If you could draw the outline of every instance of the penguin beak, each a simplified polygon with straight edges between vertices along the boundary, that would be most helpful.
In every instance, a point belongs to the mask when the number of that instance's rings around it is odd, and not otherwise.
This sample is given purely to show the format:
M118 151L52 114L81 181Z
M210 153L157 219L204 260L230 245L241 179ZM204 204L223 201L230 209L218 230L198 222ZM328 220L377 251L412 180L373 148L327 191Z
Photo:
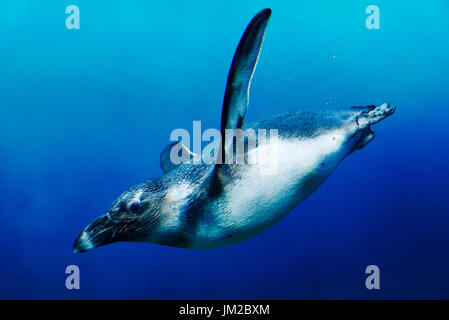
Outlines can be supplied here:
M389 103L383 103L382 105L374 107L374 106L368 111L362 111L356 119L357 124L360 129L364 129L369 126L375 124L392 115L395 111L397 107L391 107Z
M395 111L397 107L391 107L389 103L384 103L378 107L373 105L364 107L352 107L356 109L361 109L361 111L356 118L357 130L361 131L360 139L355 144L354 150L361 149L374 139L375 135L375 132L371 130L371 126L392 115Z
M77 238L74 243L74 253L85 252L104 245L115 242L115 237L118 231L120 230L121 224L116 221L112 219L107 215L103 215L94 221L84 229L84 230Z

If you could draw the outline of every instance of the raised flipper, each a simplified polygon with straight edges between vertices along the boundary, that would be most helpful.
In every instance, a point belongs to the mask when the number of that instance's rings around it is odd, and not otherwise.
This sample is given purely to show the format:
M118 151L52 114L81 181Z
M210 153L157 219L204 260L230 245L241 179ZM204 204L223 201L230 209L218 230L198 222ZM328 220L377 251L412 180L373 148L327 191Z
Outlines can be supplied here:
M233 135L226 135L226 129L241 129L243 125L243 121L247 110L249 99L249 90L252 77L258 60L264 37L267 24L271 13L271 9L264 9L257 14L249 23L240 41L234 56L228 76L222 111L221 132L222 139L217 159L217 164L223 164L232 154Z
M160 165L165 174L177 168L178 166L191 160L197 155L191 152L182 142L173 142L163 149L160 155Z

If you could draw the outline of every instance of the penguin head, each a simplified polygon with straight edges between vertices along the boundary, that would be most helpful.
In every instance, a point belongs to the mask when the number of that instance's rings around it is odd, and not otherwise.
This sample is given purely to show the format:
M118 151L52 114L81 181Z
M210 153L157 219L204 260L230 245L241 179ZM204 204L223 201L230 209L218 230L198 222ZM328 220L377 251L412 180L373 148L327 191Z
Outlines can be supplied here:
M123 193L118 197L106 214L99 217L86 227L74 242L74 252L85 252L104 245L120 241L141 241L156 228L159 220L159 206L160 200L163 195L157 185L156 181L152 181L142 184L136 185Z
M346 150L346 155L353 153L355 151L364 147L375 138L375 132L370 127L393 114L395 110L395 107L390 107L389 103L384 103L378 106L373 105L363 106L356 106L335 111L331 113L332 120L326 129L330 131L338 131L340 135L341 146L340 150Z
M363 107L352 107L351 110L355 113L351 120L353 123L355 120L355 126L354 130L355 132L353 136L354 144L353 151L360 149L364 147L375 138L375 132L371 130L371 125L375 124L388 117L395 112L395 107L390 107L389 103L384 103L379 106L372 105Z

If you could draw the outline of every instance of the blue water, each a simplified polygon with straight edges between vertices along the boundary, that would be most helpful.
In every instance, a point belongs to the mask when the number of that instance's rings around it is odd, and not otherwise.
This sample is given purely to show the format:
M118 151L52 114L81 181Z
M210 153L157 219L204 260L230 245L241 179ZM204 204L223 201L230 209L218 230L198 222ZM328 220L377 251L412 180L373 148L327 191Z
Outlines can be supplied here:
M449 4L445 1L330 1L198 1L194 2L104 1L73 0L69 2L21 0L0 2L0 220L0 298L56 298L60 299L99 298L197 299L232 298L310 299L371 298L449 298L449 207L447 182L449 175L448 125L449 107ZM305 107L319 108L377 104L387 101L397 106L396 114L373 128L378 135L371 144L345 159L326 183L287 217L262 235L232 246L209 251L195 251L142 243L115 243L84 254L72 254L73 240L88 223L105 212L123 190L141 181L161 175L159 155L174 128L192 128L192 120L202 120L203 128L218 128L227 73L236 46L245 27L253 15L265 6L274 9L253 83L247 121ZM65 267L72 264L80 266L81 290L65 289ZM81 29L67 31L65 7L71 4L80 6ZM365 267L372 264L380 267L380 290L365 289ZM372 3L380 7L380 30L367 30L365 8Z

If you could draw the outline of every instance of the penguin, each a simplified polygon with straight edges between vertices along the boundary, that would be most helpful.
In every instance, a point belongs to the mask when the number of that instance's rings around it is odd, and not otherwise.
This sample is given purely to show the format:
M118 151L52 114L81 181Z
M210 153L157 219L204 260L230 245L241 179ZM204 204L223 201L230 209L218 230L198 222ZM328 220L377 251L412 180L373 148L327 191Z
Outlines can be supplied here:
M220 138L199 154L192 153L182 142L171 143L161 153L160 162L165 175L137 184L121 194L106 213L95 220L83 230L74 242L74 252L85 252L104 245L120 241L137 242L147 242L189 249L211 249L223 247L249 239L272 227L321 186L342 160L357 150L364 148L376 136L371 126L393 114L396 109L388 104L349 107L336 110L300 110L245 124L244 119L248 108L250 83L259 57L271 9L263 9L250 21L237 47L228 76L222 110ZM239 141L243 141L243 148L237 148ZM181 153L181 161L173 160ZM253 134L263 132L268 134Z

